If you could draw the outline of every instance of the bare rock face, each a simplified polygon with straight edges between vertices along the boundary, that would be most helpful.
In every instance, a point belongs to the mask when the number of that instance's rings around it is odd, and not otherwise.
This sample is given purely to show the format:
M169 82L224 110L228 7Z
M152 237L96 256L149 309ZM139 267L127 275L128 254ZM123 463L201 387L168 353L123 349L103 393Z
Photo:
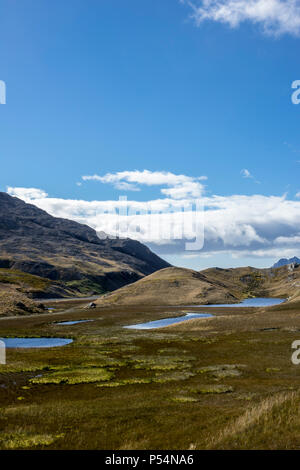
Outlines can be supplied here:
M19 199L0 191L0 269L9 269L21 271L47 279L52 281L51 286L35 295L39 297L54 297L56 292L57 297L68 295L90 295L111 291L126 285L158 270L170 266L143 244L130 239L120 239L98 238L96 231L85 225L65 219L53 217L44 211Z

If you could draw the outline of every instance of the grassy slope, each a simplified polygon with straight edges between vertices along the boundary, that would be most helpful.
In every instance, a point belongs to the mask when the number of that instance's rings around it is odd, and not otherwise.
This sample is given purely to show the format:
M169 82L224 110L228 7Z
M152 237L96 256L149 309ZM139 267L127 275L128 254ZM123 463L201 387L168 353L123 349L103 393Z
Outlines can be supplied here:
M0 269L0 283L3 284L18 285L24 292L37 291L42 291L46 289L51 285L51 281L47 279L36 276L16 270L6 269Z
M289 300L295 300L300 299L300 265L293 268L290 266L284 266L273 269L257 269L249 267L221 270L223 269L212 268L202 271L209 279L223 282L226 287L230 289L238 295L241 293L246 296L252 296L256 297L260 296L289 298Z
M19 315L31 313L38 313L42 311L40 307L29 298L32 293L44 291L50 287L51 283L49 280L36 276L31 275L20 271L7 269L0 269L0 315Z
M149 305L174 305L194 303L223 302L232 302L237 301L236 297L218 281L211 281L207 279L200 273L189 269L170 267L159 271L148 276L132 284L102 297L98 302L100 304Z
M223 269L213 268L198 272L189 269L172 267L161 270L138 281L101 297L98 301L98 305L179 305L217 303L233 303L250 296L289 297L292 302L300 299L300 266L291 271L287 266L281 268L260 270L250 267L230 269ZM24 295L48 292L53 292L52 297L60 296L60 288L59 283L55 283L43 278L18 271L6 269L0 269L0 314L6 313L11 314L18 311L13 305L25 300ZM63 295L67 294L71 296L80 292L83 296L88 294L98 286L88 279L79 281L70 281L65 283ZM23 300L19 297L23 293Z
M70 281L61 286L60 283L51 281L48 279L33 275L17 270L0 268L0 316L20 315L44 312L31 298L43 297L46 292L51 297L73 296L88 295L93 290L100 293L99 285L97 285L87 279L80 282L76 281Z
M229 269L212 268L199 272L183 268L167 268L159 271L131 285L104 296L98 301L99 305L115 304L122 305L176 305L218 303L233 303L248 297L279 297L297 299L300 292L300 266L291 271L289 267L285 266L274 269L257 269L249 267Z

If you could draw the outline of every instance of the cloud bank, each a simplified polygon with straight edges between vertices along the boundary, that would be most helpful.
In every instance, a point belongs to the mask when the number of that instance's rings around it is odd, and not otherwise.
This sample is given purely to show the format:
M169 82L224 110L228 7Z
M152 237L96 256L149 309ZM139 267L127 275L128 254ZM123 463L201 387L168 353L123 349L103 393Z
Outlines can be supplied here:
M300 0L204 0L200 1L181 0L181 3L186 3L191 7L192 11L191 16L199 27L205 21L209 20L226 24L233 28L238 27L241 23L250 22L260 26L266 34L277 36L288 34L296 36L300 35Z
M100 176L96 174L83 176L82 179L85 181L96 181L107 184L112 184L117 190L132 191L140 191L139 185L154 186L167 186L167 188L162 188L161 193L174 199L191 198L197 198L201 196L204 190L204 185L200 181L206 180L207 176L193 177L183 175L179 175L169 172L162 172L156 171L154 172L147 170L140 171L137 170L133 171L126 171L114 173L108 173L104 176Z
M7 192L39 207L54 216L68 218L93 227L98 233L103 232L114 235L128 236L146 243L159 254L185 254L185 241L192 241L195 234L195 223L200 220L200 225L204 231L204 245L199 254L207 257L219 254L230 254L235 257L279 257L297 255L300 251L300 201L287 199L287 197L256 195L249 196L241 195L200 197L205 211L195 212L196 199L186 198L177 199L178 193L173 198L168 190L164 198L147 201L125 200L91 201L56 198L50 198L44 190L33 188L15 188L9 187ZM141 183L141 172L149 184L158 184L170 182L170 191L180 186L171 174L164 174L164 180L162 176L137 171L136 176L119 174L104 177L114 184L124 180L129 183ZM182 189L187 184L195 183L195 181L187 180L181 175ZM186 194L184 188L181 193Z

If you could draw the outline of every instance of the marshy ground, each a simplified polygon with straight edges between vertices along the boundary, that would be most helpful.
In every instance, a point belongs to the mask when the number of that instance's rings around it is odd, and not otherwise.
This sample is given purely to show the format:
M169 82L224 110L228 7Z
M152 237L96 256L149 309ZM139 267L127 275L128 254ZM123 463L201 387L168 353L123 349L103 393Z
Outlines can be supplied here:
M41 337L57 337L72 338L75 342L63 347L40 349L7 349L7 365L0 366L0 449L244 449L300 449L300 397L299 388L300 366L291 364L292 342L300 338L300 316L297 304L285 304L270 308L209 308L213 318L197 319L160 329L150 330L129 330L122 326L181 315L188 312L206 312L205 308L152 307L148 308L131 307L83 309L84 302L55 303L55 313L0 319L0 336ZM71 325L57 325L60 321L91 319L95 321Z

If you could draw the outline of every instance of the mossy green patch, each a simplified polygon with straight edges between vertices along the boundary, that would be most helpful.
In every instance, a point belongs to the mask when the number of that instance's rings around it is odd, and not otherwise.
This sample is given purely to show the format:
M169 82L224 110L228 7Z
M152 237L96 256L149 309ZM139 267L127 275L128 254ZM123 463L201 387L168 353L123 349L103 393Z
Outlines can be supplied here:
M24 432L13 432L11 433L5 433L0 436L0 448L5 449L14 450L12 449L32 448L38 446L49 446L58 439L63 437L63 434L58 435L38 434L31 434Z
M200 386L195 389L191 389L192 393L203 394L217 394L230 393L234 391L233 387L232 386L222 385L210 384L212 385L206 385Z
M194 342L198 342L204 344L213 344L217 342L218 340L218 338L208 337L190 337L190 340Z
M31 372L35 372L41 370L50 370L50 366L45 364L34 364L16 363L12 363L14 364L10 364L2 365L0 367L0 373L3 374L12 373Z
M133 366L134 369L157 370L164 371L181 370L186 369L191 367L190 361L194 361L194 357L182 356L152 356L137 356L132 358L135 364Z
M95 386L100 387L116 387L128 385L147 384L151 383L154 380L151 378L132 378L128 379L120 380L116 381L112 381L105 383L98 384Z
M44 290L51 285L51 281L47 279L34 275L29 274L21 271L1 268L0 271L0 282L8 284L15 284L20 285L23 287L29 287L36 290Z
M171 398L171 402L172 401L179 403L189 403L198 402L199 400L199 399L194 397L188 396L175 396Z
M161 354L168 354L166 355L172 354L176 354L176 355L180 354L184 354L188 351L184 350L180 350L179 348L175 348L169 347L171 348L166 348L158 350L158 353Z
M203 374L208 374L213 377L219 379L221 379L229 377L237 377L241 375L241 373L240 369L246 366L235 364L225 364L221 365L207 366L200 369L198 369L198 373Z
M87 278L82 278L84 279L68 281L65 283L67 287L78 291L83 295L89 295L91 291L97 294L101 294L105 293L105 291L102 286L98 283L94 282Z
M91 368L79 368L68 369L62 370L55 372L43 375L43 376L30 379L31 384L68 384L72 385L79 384L106 381L110 380L114 376L113 372L103 368L89 367Z

